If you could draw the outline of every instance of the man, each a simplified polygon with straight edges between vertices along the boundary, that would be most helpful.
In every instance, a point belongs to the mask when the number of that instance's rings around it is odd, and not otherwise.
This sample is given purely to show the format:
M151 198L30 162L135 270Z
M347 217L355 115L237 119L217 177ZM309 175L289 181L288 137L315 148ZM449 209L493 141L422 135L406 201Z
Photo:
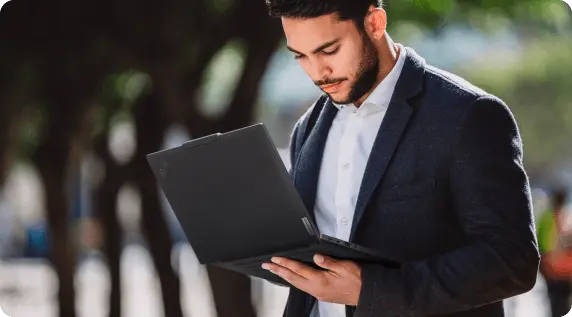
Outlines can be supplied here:
M371 248L402 263L400 269L391 269L381 265L349 262L316 255L315 262L324 270L317 270L288 259L276 258L262 266L293 284L285 311L286 317L397 316L504 316L502 299L526 292L535 284L539 261L528 179L523 169L521 139L513 115L501 100L451 74L428 65L414 50L394 43L386 31L387 15L376 0L266 0L271 15L281 18L289 49L310 77L325 93L296 123L291 140L292 177L298 191L321 232Z

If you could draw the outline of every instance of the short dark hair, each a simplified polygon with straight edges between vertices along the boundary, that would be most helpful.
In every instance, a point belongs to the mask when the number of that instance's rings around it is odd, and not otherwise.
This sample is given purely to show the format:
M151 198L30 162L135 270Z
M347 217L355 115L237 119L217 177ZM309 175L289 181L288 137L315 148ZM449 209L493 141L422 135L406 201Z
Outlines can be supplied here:
M362 28L364 19L370 6L382 7L384 0L265 0L269 10L269 16L274 17L301 18L302 19L315 18L324 15L337 13L341 21L354 20L358 27Z

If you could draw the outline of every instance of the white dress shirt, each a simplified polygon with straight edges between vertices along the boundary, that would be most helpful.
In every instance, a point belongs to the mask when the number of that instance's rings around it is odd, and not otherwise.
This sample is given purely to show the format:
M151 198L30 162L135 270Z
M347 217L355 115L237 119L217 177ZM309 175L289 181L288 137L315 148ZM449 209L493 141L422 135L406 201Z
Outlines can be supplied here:
M349 240L358 195L366 165L377 134L388 107L405 61L406 52L403 46L398 44L400 48L398 60L393 69L375 89L359 108L352 104L341 105L335 104L339 110L331 126L326 143L320 170L315 207L314 211L318 228L321 233L347 241ZM318 301L314 307L310 317L346 317L344 305L322 302Z

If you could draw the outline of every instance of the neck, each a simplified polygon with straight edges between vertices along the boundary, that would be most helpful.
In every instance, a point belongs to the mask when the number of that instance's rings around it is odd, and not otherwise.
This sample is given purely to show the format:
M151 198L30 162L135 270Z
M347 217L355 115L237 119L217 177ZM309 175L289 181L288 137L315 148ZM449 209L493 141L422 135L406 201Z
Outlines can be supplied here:
M399 45L398 47L386 32L383 37L378 40L374 40L374 43L379 53L378 55L380 63L380 67L376 82L373 86L370 91L365 94L356 102L355 101L355 106L358 107L366 100L373 91L388 75L396 64L400 53Z

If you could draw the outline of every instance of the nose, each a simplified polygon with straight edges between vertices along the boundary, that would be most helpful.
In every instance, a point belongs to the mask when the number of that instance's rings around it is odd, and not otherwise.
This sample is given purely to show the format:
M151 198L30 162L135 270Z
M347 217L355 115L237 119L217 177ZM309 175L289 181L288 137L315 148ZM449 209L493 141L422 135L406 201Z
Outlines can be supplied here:
M324 62L319 59L315 59L311 61L310 60L308 67L307 72L310 77L314 82L323 80L331 76L332 72L331 68L328 64Z

